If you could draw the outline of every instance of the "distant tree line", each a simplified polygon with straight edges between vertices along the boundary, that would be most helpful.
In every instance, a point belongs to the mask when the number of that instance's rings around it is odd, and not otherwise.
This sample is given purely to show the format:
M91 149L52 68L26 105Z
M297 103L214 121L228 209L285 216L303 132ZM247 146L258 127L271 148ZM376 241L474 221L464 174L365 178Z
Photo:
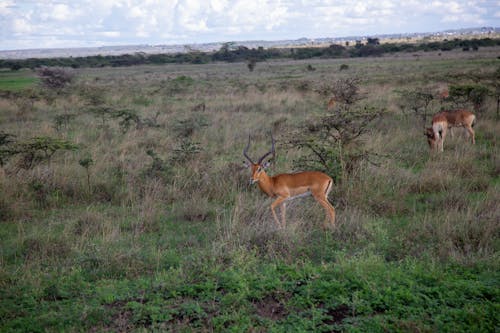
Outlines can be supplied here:
M347 42L343 45L333 44L327 47L312 47L272 48L266 49L262 47L254 48L248 48L244 46L239 46L232 42L223 44L219 51L211 52L191 51L186 53L152 54L138 53L121 55L76 57L42 58L16 59L8 59L0 60L0 68L7 68L13 70L18 70L22 68L28 68L35 69L43 66L54 67L70 67L74 68L87 67L116 67L146 64L157 64L180 63L202 64L216 61L231 62L238 62L247 61L256 62L271 59L286 58L290 59L335 58L379 56L388 53L426 51L448 51L460 48L464 51L474 51L481 47L500 46L500 38L493 39L489 38L463 40L459 39L414 43L380 43L378 38L368 38L366 43L358 41L352 46Z

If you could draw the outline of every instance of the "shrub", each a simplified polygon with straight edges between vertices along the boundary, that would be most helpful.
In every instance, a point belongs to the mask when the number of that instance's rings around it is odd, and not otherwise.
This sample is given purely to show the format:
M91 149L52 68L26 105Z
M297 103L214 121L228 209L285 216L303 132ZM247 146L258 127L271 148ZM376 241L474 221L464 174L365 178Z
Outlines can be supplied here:
M247 62L247 66L250 72L253 72L255 68L257 61L258 60L251 58L253 59L248 59Z
M63 128L67 128L70 123L72 119L76 118L76 115L72 114L65 113L63 114L62 114L54 116L54 128L58 131L59 131Z
M354 104L364 98L359 91L360 79L356 77L341 79L334 81L330 84L324 85L319 89L319 92L324 95L330 95L336 101L342 104L346 105L350 105Z
M183 138L187 138L193 135L197 131L208 126L209 123L206 117L195 115L197 116L193 116L183 119L175 121L177 122L173 125L173 129L177 136Z
M93 106L99 106L105 104L106 100L104 91L101 87L90 85L85 85L78 87L78 93L79 93L81 97L83 97L86 102L86 104Z
M411 112L416 116L421 118L424 126L425 126L429 110L430 103L433 101L434 97L433 93L428 89L422 88L418 88L411 90L400 90L396 92L400 94L400 106L404 111Z
M67 69L59 67L44 67L39 68L36 72L41 81L42 85L47 88L54 90L60 90L64 88L72 82L74 78L74 73Z
M449 92L449 98L459 103L472 103L473 107L476 112L481 111L483 105L487 96L490 92L487 87L479 84L467 84L463 85L450 85Z
M16 93L13 100L18 108L18 112L21 117L25 118L26 114L34 110L34 102L40 99L40 93L33 89L27 89L19 93Z
M312 120L297 129L289 135L288 144L293 147L306 153L294 162L302 169L317 169L327 172L336 180L342 180L348 173L352 172L361 161L369 159L369 152L364 149L361 138L369 129L370 123L381 115L382 111L372 107L355 105L363 97L359 95L358 79L349 79L336 80L330 88L325 90L332 93L337 102L334 108L326 114L317 119Z
M119 125L123 133L125 133L129 130L132 125L135 125L136 130L141 128L143 124L140 117L138 116L134 110L126 109L119 109L121 110L116 110L111 113L111 117L119 120Z
M195 80L192 78L188 76L182 75L183 76L179 76L172 80L168 81L167 87L166 88L167 92L169 95L173 95L185 92L194 84Z
M18 166L24 169L30 169L42 162L47 161L50 163L52 156L58 151L68 150L73 151L78 149L78 146L71 142L66 140L43 136L41 137L35 137L23 142L16 143L16 152L22 156Z
M299 81L301 82L297 82L296 87L297 90L302 93L305 93L311 90L312 88L312 83L309 81Z
M89 153L88 155L79 160L79 165L85 168L87 176L87 182L88 192L90 195L91 191L90 172L90 167L95 163Z
M91 114L96 117L101 119L101 126L105 126L108 119L115 116L113 108L108 106L102 105L98 105L100 106L93 106L87 109L85 109L85 112L87 112Z
M15 140L14 141L15 136L11 134L3 132L0 132L0 167L3 167L9 158L16 154L17 154L17 150L14 146Z
M177 147L173 151L172 161L176 163L184 163L192 159L195 155L199 154L202 150L200 144L192 141L188 139L183 139Z
M145 169L144 174L148 177L160 177L167 180L171 177L172 173L172 169L170 165L158 156L158 154L152 149L148 149L146 152L147 155L153 159L152 164Z

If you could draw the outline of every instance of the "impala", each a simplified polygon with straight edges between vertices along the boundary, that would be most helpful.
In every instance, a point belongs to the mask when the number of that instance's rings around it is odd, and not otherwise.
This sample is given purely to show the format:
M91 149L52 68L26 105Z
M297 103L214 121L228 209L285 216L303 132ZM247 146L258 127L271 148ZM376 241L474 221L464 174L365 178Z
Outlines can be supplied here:
M475 134L473 129L476 119L474 114L466 110L460 109L462 110L446 111L442 111L434 115L432 119L432 127L426 129L424 133L427 137L428 143L431 149L439 149L442 153L445 136L446 138L447 129L455 127L465 127L467 131L467 136L470 136L473 144L475 143Z
M333 184L332 178L322 172L314 171L308 171L293 173L280 174L273 176L269 176L264 169L270 165L270 162L263 163L264 159L272 154L275 155L275 143L271 133L272 144L271 150L261 156L255 164L247 154L250 144L250 136L246 147L243 151L243 155L250 163L251 175L250 184L257 183L261 191L270 197L276 199L271 205L272 214L278 227L280 227L280 222L275 212L276 207L280 206L282 218L282 227L286 227L286 201L305 196L312 195L316 201L324 207L331 227L333 227L335 222L335 210L328 200L328 196ZM324 225L327 226L327 221Z
M444 101L448 99L449 97L449 90L447 89L445 89L440 92L439 92L437 96L439 100Z
M336 101L335 97L332 97L329 101L327 106L327 110L329 110L333 109L336 104L337 101Z

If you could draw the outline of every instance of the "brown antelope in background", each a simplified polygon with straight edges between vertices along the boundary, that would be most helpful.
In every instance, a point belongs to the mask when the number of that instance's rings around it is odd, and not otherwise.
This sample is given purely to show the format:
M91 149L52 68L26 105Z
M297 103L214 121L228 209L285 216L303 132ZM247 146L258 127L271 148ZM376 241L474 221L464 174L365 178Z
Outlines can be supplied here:
M440 101L444 101L448 99L449 97L449 90L447 89L445 89L440 92L439 92L437 96Z
M333 109L337 101L336 100L333 96L329 101L327 106L327 110L329 110Z
M268 167L271 163L267 162L263 163L264 159L271 154L275 155L275 143L271 133L272 145L271 150L266 153L255 163L247 154L250 144L250 136L246 147L243 151L244 157L250 162L251 174L250 184L257 183L261 191L270 197L276 199L271 205L272 214L279 228L280 223L275 211L276 207L280 206L282 218L282 227L286 227L286 201L305 196L310 195L325 208L329 222L332 228L335 222L335 210L328 200L328 196L333 184L332 178L322 172L314 171L308 171L293 173L280 174L273 176L269 176L264 169Z
M428 143L431 149L437 149L442 152L445 137L448 129L455 127L464 127L467 131L467 136L471 138L473 144L475 144L475 134L473 128L476 118L474 114L466 110L462 110L446 111L442 111L434 115L432 119L432 127L426 129L425 134L427 137Z

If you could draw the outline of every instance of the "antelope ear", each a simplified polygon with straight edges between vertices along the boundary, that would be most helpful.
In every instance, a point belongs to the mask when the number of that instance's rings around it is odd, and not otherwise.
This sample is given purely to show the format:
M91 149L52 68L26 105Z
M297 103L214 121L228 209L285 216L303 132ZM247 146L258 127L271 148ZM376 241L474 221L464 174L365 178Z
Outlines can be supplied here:
M246 161L242 161L243 164L245 168L249 168L250 166L250 164Z
M266 162L262 164L262 166L265 170L267 168L271 165L271 161L266 161Z

